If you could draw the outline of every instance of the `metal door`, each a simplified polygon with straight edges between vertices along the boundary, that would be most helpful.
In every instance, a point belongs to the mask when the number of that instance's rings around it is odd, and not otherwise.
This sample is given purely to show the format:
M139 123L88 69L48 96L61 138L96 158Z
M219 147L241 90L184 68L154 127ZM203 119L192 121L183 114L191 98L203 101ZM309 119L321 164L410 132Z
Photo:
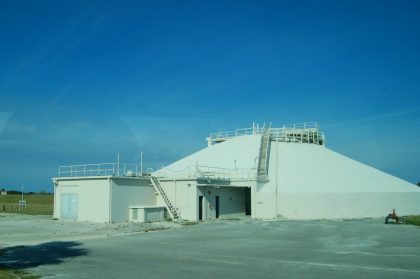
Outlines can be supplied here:
M216 209L215 216L217 220L220 216L220 200L219 196L216 196L215 199L215 211Z
M78 216L78 194L76 193L64 193L62 194L61 195L61 217L62 219L71 220L77 220Z
M199 220L203 220L203 196L199 196L199 205L198 203L199 209Z

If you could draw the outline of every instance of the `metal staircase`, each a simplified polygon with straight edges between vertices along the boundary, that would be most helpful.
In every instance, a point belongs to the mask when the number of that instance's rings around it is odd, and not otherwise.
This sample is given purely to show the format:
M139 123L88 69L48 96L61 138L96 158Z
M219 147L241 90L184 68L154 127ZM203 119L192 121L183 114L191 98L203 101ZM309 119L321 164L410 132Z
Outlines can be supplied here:
M176 220L180 218L179 214L176 209L172 204L169 199L161 185L159 180L157 177L153 176L151 176L151 181L155 189L160 195L163 199L165 203L165 206L170 215L170 216L172 220Z
M259 180L263 179L267 179L268 173L268 159L269 155L270 139L270 128L265 128L263 134L262 134L260 150L258 168L257 172L257 176Z

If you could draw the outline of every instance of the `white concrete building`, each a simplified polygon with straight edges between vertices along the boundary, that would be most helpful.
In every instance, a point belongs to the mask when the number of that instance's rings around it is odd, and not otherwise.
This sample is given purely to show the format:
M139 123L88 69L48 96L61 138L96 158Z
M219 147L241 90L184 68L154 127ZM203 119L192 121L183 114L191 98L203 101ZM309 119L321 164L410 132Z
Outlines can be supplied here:
M146 177L101 176L88 176L90 177L55 178L54 218L82 221L109 222L123 222L129 220L129 206L156 206L156 195L150 184L150 178Z
M135 221L157 221L163 219L164 207L157 205L157 195L150 181L150 176L141 176L135 175L135 171L123 169L119 170L119 165L112 163L106 164L95 164L71 166L63 166L59 168L59 177L53 178L54 188L54 218L81 221L106 222L122 222L130 220ZM156 210L161 217L156 218ZM142 210L142 215L137 214Z
M55 178L55 217L62 218L69 214L76 220L115 222L130 220L139 221L157 220L162 213L158 208L165 207L169 217L176 219L199 220L208 220L249 215L253 218L271 219L275 218L296 219L351 218L380 217L387 215L392 209L396 209L399 215L420 214L420 188L415 185L348 158L325 147L325 138L316 123L305 123L274 128L256 127L212 134L207 139L209 146L153 173L152 176L125 177L121 176L63 177ZM70 213L65 205L78 194L78 214ZM147 217L147 209L154 218ZM91 204L93 200L97 200L95 207Z

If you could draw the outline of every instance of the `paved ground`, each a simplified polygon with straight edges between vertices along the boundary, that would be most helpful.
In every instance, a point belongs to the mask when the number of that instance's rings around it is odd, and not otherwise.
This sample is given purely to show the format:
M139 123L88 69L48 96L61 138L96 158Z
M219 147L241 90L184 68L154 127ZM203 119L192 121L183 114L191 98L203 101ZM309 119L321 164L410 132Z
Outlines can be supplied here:
M40 226L36 226L37 218L27 221L30 225L25 227L21 221L13 221L14 216L7 216L0 219L0 245L6 247L0 257L0 262L26 269L33 273L50 278L287 278L394 278L398 277L411 278L420 278L420 228L408 225L384 225L382 220L330 221L223 221L193 225L177 226L170 223L162 223L153 227L135 226L131 224L105 225L64 223L40 218ZM57 226L72 227L73 234L67 233L64 237L57 235ZM9 235L18 232L21 236L14 238ZM152 231L166 226L171 229ZM116 233L104 234L108 229ZM104 226L97 230L91 228L96 226ZM50 239L45 239L45 234L49 234ZM139 232L146 228L149 232ZM26 243L31 245L18 246ZM3 224L9 224L7 228Z

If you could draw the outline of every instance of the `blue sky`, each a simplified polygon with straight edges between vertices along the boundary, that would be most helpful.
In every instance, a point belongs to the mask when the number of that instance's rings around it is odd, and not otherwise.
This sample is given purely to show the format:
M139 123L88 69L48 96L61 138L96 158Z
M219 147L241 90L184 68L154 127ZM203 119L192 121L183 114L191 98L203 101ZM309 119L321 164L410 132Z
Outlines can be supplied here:
M19 189L22 178L28 191L52 190L50 178L56 175L58 165L115 161L118 152L123 162L137 163L140 151L144 151L144 159L150 167L169 163L205 146L205 138L210 132L251 126L252 121L272 122L273 126L289 123L318 121L326 134L328 147L338 152L414 183L420 181L419 167L420 151L420 1L112 1L1 1L0 9L0 187Z

